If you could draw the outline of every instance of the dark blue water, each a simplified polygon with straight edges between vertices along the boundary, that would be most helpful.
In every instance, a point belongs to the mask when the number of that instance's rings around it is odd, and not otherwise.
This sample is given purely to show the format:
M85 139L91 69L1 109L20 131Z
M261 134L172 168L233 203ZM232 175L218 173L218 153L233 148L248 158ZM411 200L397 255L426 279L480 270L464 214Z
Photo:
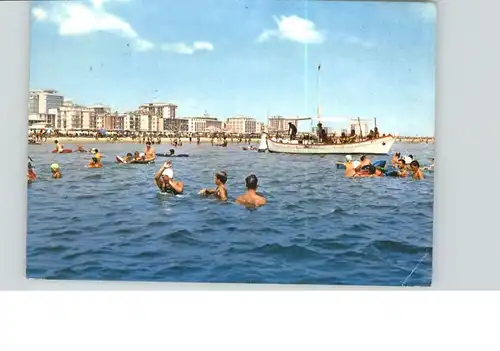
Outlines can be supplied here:
M433 175L428 175L424 181L391 178L365 179L343 179L343 172L333 165L341 156L304 156L273 154L244 151L234 144L227 149L208 146L185 145L176 152L190 153L190 158L174 159L175 177L185 182L185 195L176 197L159 194L153 182L153 175L160 165L119 165L114 163L114 156L143 147L132 144L95 144L106 156L103 169L86 169L89 154L51 154L52 145L30 146L29 151L40 179L28 187L29 213L27 276L34 278L57 279L264 283L385 285L429 285L431 280L433 204ZM224 204L212 199L201 198L196 194L202 188L212 186L214 172L222 169L228 172L229 197L233 199L244 192L244 177L254 172L259 178L260 190L269 199L267 206L251 211L232 203ZM401 145L396 145L392 150L411 153L424 163L433 155L433 145ZM63 179L50 180L49 165L54 162L61 166ZM171 148L165 145L157 149L163 152Z

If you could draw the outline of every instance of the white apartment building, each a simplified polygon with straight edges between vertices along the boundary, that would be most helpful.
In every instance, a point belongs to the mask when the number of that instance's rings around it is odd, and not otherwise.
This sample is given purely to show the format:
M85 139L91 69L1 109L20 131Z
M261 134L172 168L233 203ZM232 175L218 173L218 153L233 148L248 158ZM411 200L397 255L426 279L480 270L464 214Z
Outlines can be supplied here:
M139 116L140 119L139 130L143 132L163 132L164 130L164 119L161 117L154 115L144 115L144 114Z
M141 119L140 116L136 115L132 113L129 113L123 116L123 129L126 131L139 131L140 129L140 123Z
M85 130L90 129L92 117L92 110L84 106L76 105L71 102L64 102L63 105L56 108L52 108L48 110L48 115L54 117L50 124L52 125L54 129L63 130Z
M212 131L218 131L223 129L223 123L214 117L203 116L201 117L187 117L188 123L188 132L193 133L202 133Z
M64 101L64 97L55 90L35 90L29 92L29 114L48 114L50 109L56 108L62 105Z
M257 121L253 118L242 116L232 117L227 119L226 125L226 129L227 129L229 133L243 134L258 133L257 128Z
M108 107L101 104L95 104L97 105L89 106L89 108L93 114L91 114L90 129L95 129L99 130L102 129L106 129L106 121L105 117L110 114L111 114L111 108Z
M147 103L139 106L139 110L140 114L145 115L152 115L167 119L176 119L176 111L178 107L177 105L169 103Z

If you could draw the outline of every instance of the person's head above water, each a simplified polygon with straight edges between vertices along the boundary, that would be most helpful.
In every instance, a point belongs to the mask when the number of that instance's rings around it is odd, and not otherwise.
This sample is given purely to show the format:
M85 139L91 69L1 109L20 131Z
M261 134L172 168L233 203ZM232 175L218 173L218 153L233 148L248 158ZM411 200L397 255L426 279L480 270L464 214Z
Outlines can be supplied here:
M173 179L173 169L169 167L169 168L164 169L164 171L162 173L163 180L166 182L167 181L170 179Z
M352 156L350 155L346 155L345 157L347 162L351 162L352 160Z
M151 146L151 142L149 141L147 141L146 144L147 147L150 147Z
M418 169L420 166L418 161L415 160L410 163L410 167L414 169Z
M363 154L360 158L360 161L364 161L366 158L365 154L364 156Z
M174 149L170 149L169 151L171 156L172 155L176 152L175 151Z
M56 163L55 163L50 166L50 167L53 172L55 172L59 170L59 165Z
M258 185L258 179L256 175L252 174L245 178L245 180L247 189L250 190L256 190Z
M128 157L132 157L132 153L127 153L126 157L127 156Z
M221 184L225 184L227 181L227 177L228 179L227 173L224 171L220 171L215 174L216 183L217 185L217 181L221 183Z
M55 140L54 143L57 144L58 144L58 140Z

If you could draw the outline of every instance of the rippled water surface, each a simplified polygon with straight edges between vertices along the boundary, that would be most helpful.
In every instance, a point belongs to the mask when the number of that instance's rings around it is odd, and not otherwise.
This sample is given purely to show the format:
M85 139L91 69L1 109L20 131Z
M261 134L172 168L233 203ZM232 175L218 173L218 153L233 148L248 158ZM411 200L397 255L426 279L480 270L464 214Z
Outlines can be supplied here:
M191 157L174 159L175 177L185 182L185 195L176 197L159 194L153 182L153 175L160 165L117 165L113 156L143 148L133 144L85 145L99 148L105 156L102 169L86 169L89 154L51 154L52 145L30 146L29 151L40 179L28 186L29 214L27 273L29 277L52 279L131 280L144 281L281 283L316 284L397 285L429 285L431 280L433 200L433 176L428 174L424 181L391 178L367 179L343 179L343 171L335 169L334 164L341 156L308 156L273 154L244 151L238 145L231 145L226 149L202 145L184 145L176 153L189 153ZM232 200L245 191L244 178L254 172L259 178L260 190L268 199L268 204L256 210L248 210L232 203L223 204L196 194L201 188L212 186L214 171L227 170L229 195ZM433 145L396 145L392 150L412 153L424 164L433 156ZM49 165L54 162L61 166L63 179L50 180ZM162 144L156 150L164 152L171 147Z

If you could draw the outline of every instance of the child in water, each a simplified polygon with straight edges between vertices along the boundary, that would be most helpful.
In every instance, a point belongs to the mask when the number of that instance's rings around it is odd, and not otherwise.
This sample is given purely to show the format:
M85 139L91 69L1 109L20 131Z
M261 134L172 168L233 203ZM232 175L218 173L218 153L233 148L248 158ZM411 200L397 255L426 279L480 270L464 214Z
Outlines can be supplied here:
M100 161L97 157L92 157L92 158L88 165L88 168L102 168L102 165Z
M58 164L56 163L55 163L51 165L52 178L57 179L63 178Z

